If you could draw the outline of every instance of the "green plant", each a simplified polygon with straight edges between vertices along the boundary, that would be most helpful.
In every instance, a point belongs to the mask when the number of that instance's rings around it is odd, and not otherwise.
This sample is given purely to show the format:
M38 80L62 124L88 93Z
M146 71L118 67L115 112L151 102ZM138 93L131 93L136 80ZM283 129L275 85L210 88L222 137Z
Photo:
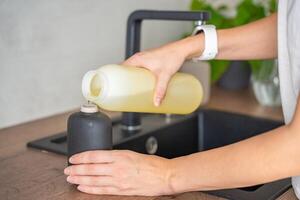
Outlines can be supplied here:
M249 23L256 20L260 19L266 16L270 13L276 11L276 0L269 0L268 3L267 8L261 3L254 3L253 0L243 0L237 5L236 10L236 15L233 17L224 16L226 15L224 13L228 12L229 7L225 4L217 7L212 6L212 4L204 0L192 0L189 8L193 11L200 11L198 10L209 11L211 14L211 18L208 22L209 24L213 24L219 29L224 29L238 26ZM229 66L230 61L220 60L213 60L209 61L211 68L211 79L212 83L216 82L223 74L227 70ZM248 61L251 67L252 73L257 72L262 65L262 61L255 60L257 61Z

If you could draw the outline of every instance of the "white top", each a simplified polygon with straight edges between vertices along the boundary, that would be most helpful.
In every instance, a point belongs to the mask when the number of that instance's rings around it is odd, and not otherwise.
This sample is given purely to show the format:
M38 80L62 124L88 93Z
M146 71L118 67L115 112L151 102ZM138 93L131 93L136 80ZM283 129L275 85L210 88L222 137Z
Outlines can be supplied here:
M283 110L284 115L285 123L289 123L292 119L295 110L300 87L300 0L279 0L278 15L278 59L279 67L280 87ZM300 176L294 177L292 179L293 186L298 199L300 199Z

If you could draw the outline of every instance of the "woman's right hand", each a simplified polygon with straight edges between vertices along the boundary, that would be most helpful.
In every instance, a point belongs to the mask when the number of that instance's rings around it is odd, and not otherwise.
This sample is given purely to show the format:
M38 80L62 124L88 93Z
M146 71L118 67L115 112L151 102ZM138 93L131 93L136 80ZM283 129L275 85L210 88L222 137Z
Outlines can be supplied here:
M132 56L123 62L122 65L129 66L142 67L150 70L155 75L156 79L156 84L153 101L155 106L159 106L165 95L168 83L173 74L177 72L180 68L185 60L185 59L189 57L192 49L189 44L190 38L185 38L187 39L180 40L163 46L158 48L152 49L137 53Z

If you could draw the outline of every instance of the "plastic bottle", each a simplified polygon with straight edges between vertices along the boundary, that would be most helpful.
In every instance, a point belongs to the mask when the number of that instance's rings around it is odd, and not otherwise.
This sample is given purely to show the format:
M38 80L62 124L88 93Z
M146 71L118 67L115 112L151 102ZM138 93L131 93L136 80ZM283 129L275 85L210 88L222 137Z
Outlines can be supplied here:
M123 66L111 64L103 66L96 70L88 71L84 76L82 82L82 92L84 97L88 100L96 104L103 109L111 111L132 112L164 113L177 114L187 114L196 110L199 106L201 102L203 94L203 90L199 81L193 75L177 72L179 73L174 74L169 83L165 97L160 106L156 107L153 103L153 99L156 80L154 75L148 70L144 68Z
M91 150L112 150L112 124L110 118L105 114L98 111L98 107L94 104L86 104L81 106L80 112L73 113L68 119L67 132L67 140L68 158L75 154L86 151Z

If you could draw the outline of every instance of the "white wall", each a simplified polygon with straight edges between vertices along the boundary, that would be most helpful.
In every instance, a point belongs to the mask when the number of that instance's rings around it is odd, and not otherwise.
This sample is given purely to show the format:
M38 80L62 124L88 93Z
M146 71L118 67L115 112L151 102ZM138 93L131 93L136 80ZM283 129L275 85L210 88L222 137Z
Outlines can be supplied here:
M104 64L121 62L124 57L126 19L130 12L136 9L159 9L182 10L188 9L189 0L0 0L0 127L5 127L77 108L83 101L80 88L82 75L88 70ZM143 34L143 47L153 47L166 42L177 39L186 31L190 29L191 24L187 22L175 23L176 22L154 23L146 22Z

